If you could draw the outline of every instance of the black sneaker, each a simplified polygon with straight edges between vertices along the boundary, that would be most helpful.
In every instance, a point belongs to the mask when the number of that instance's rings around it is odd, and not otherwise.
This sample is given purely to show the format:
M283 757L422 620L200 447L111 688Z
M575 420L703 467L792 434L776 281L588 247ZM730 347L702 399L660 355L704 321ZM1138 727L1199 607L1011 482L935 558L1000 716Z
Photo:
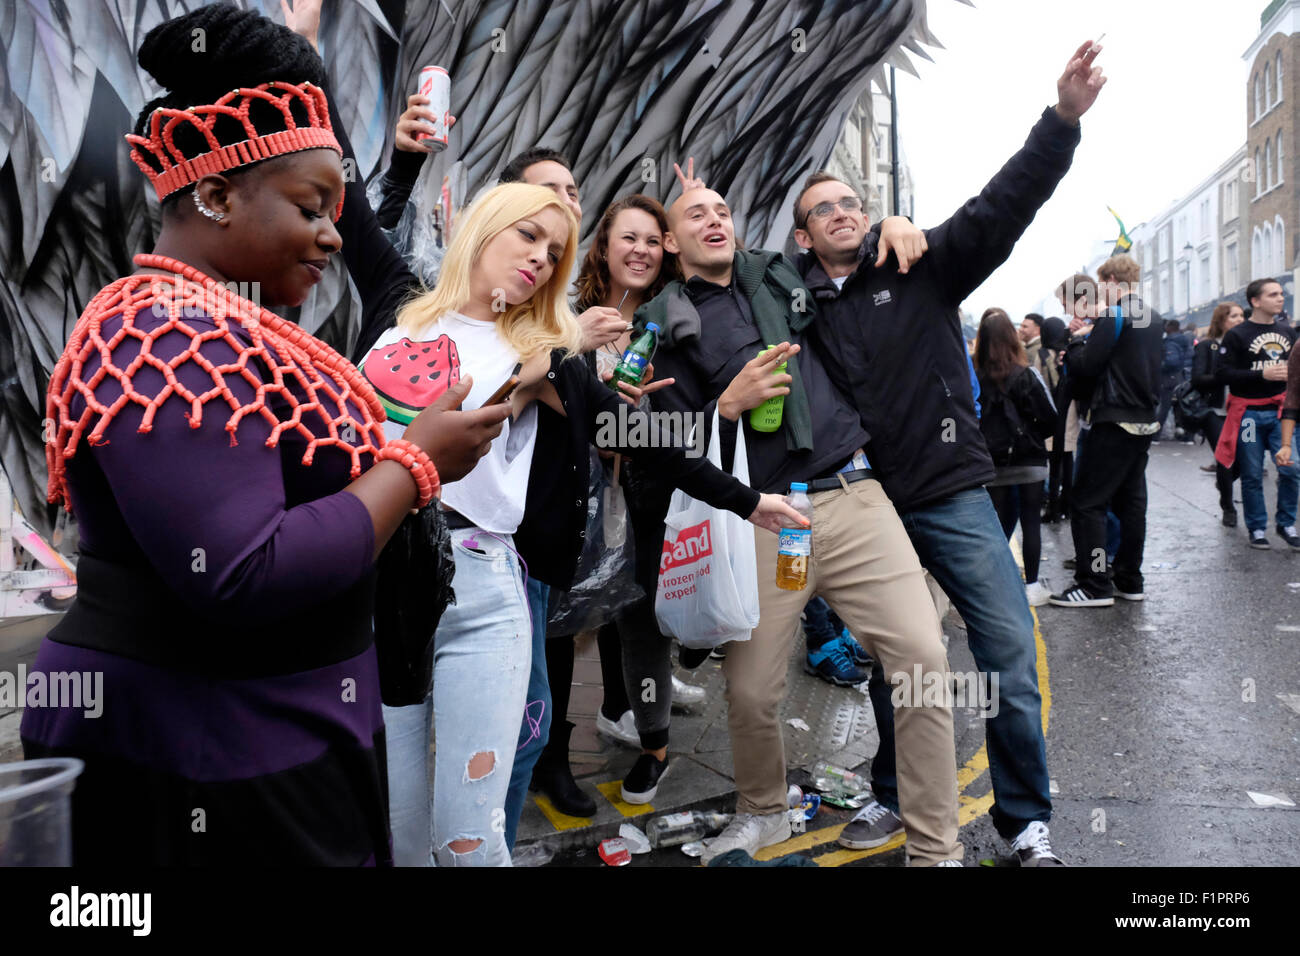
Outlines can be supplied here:
M658 784L668 767L668 760L659 760L651 753L642 753L621 784L621 795L623 800L629 804L640 805L649 803L655 796Z
M1295 526L1277 527L1277 534L1285 540L1288 545L1293 551L1300 550L1300 537Z
M1237 527L1238 517L1237 511L1233 508L1224 510L1222 516L1222 526L1229 528L1233 528Z
M840 845L850 849L869 849L886 844L903 829L903 824L899 816L877 801L872 801L857 814L850 823L844 827L838 840Z
M1270 550L1271 546L1267 538L1265 531L1261 529L1249 532L1249 548L1261 550Z
M1114 597L1097 595L1080 585L1077 584L1059 594L1053 594L1049 599L1049 603L1055 606L1066 607L1108 607L1114 605Z
M1145 598L1144 592L1142 587L1126 587L1122 588L1116 584L1114 591L1114 596L1132 602L1142 602Z

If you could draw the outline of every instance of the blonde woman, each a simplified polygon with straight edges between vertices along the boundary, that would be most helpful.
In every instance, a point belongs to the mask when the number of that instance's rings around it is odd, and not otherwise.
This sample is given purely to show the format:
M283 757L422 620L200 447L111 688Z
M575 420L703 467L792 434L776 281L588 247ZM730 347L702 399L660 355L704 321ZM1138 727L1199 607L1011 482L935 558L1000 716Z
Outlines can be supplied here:
M514 375L520 382L509 398L512 414L471 475L443 485L441 500L452 529L456 602L443 615L434 638L432 693L419 705L385 708L388 742L391 822L397 864L510 865L503 829L507 788L525 706L531 654L531 628L523 567L511 539L523 516L530 472L535 467L581 470L585 483L591 443L603 414L618 417L620 399L593 375L578 353L582 334L565 298L565 280L572 270L577 248L577 222L555 193L542 187L513 182L487 191L465 212L443 262L437 287L406 304L366 357L361 368L385 404L389 428L397 430L454 383L473 379L463 409L480 408ZM803 521L776 495L761 495L678 448L619 447L689 494L775 531L780 519ZM568 419L574 441L570 460L534 462L539 402ZM430 839L427 761L431 715L438 737Z

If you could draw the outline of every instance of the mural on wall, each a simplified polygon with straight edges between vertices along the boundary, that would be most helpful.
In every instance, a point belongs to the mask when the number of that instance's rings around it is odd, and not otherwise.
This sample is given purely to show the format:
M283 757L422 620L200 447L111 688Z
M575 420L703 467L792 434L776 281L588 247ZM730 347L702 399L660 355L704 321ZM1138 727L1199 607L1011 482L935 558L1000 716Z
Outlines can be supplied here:
M528 146L546 145L569 155L582 190L586 236L609 201L633 191L666 199L675 182L672 163L694 155L697 170L730 201L745 245L781 248L790 228L790 192L829 156L848 109L875 72L890 62L911 70L905 49L924 57L921 43L938 45L925 26L925 0L842 0L784 3L659 0L428 0L325 0L319 47L363 177L370 181L385 167L396 121L423 65L441 64L452 74L451 106L458 119L447 150L425 166L426 209L436 205L444 181L455 182L459 202L491 182L506 159ZM23 510L35 526L47 532L54 511L46 507L42 421L46 380L78 316L99 288L132 270L131 255L150 249L157 227L157 203L122 141L139 109L158 92L135 63L135 51L152 26L204 4L183 0L8 0L0 5L0 429L0 460ZM347 353L361 313L339 261L292 318ZM280 20L278 0L240 2Z

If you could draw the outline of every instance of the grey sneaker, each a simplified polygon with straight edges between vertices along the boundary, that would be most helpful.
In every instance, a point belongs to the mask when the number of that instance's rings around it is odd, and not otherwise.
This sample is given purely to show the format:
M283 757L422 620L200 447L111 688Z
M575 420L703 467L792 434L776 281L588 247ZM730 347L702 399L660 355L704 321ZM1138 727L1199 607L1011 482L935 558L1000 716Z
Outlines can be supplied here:
M1049 831L1046 825L1038 821L1032 821L1012 842L1013 853L1021 867L1065 866L1064 862L1052 852L1049 840Z
M704 851L701 857L702 862L706 864L714 858L735 849L742 849L752 857L761 849L790 839L791 829L787 810L764 815L738 813L718 837L704 841Z
M841 846L851 849L867 849L885 845L903 829L903 824L898 815L875 800L864 807L842 831L838 841Z

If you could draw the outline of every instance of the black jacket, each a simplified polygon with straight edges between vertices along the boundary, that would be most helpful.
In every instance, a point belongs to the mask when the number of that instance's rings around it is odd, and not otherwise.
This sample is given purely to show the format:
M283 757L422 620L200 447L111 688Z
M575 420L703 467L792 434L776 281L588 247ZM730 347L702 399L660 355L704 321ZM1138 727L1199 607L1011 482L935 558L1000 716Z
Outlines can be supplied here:
M1094 382L1088 405L1090 423L1109 422L1151 423L1156 421L1161 387L1161 367L1163 355L1163 321L1136 296L1128 296L1096 320L1090 334L1073 336L1067 350L1067 362L1071 375L1080 375Z
M1217 371L1220 347L1219 341L1207 338L1196 343L1193 354L1193 365L1191 379L1192 386L1203 396L1208 406L1215 409L1224 407L1224 385L1218 381Z
M821 341L827 369L836 385L850 396L871 439L867 456L898 510L908 511L994 479L994 469L981 434L970 383L958 306L1007 258L1013 247L1069 168L1081 131L1065 123L1050 107L1032 130L1026 142L982 190L947 221L926 233L930 251L903 276L892 258L882 269L874 268L878 237L868 234L859 253L859 265L838 291L811 252L801 256L799 266L821 312L811 331Z

